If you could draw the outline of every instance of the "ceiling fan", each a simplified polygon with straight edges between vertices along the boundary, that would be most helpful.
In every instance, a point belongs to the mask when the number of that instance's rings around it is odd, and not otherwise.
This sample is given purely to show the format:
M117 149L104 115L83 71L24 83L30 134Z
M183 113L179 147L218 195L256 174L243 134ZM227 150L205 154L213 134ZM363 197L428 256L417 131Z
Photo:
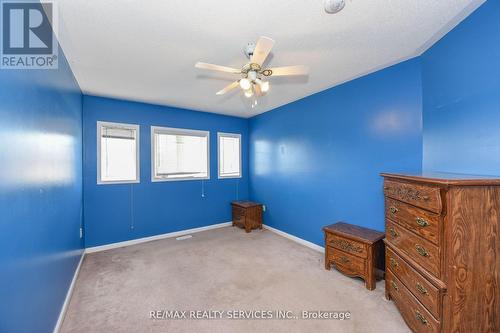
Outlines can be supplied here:
M200 62L195 63L196 68L211 70L241 75L241 78L228 85L215 94L222 95L234 89L239 86L244 92L245 96L249 98L255 95L259 96L269 92L269 81L264 81L264 78L275 76L306 75L308 71L307 67L301 65L270 68L263 68L263 64L270 52L275 42L270 38L262 36L258 40L256 44L250 42L245 49L245 53L250 61L240 69Z

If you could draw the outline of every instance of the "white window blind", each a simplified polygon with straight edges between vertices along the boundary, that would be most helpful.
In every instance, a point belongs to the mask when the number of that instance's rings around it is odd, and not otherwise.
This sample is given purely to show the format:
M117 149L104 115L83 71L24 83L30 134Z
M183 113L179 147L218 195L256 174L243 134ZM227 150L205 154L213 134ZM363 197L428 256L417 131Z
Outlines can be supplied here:
M236 178L241 177L241 134L223 133L218 133L218 154L219 178Z
M209 132L203 131L189 130L170 128L152 127L152 133L153 159L152 164L153 168L152 172L153 176L153 180L176 180L199 179L209 179Z
M120 183L139 182L138 150L138 140L139 126L135 125L112 123L98 122L98 183L102 184L109 183Z

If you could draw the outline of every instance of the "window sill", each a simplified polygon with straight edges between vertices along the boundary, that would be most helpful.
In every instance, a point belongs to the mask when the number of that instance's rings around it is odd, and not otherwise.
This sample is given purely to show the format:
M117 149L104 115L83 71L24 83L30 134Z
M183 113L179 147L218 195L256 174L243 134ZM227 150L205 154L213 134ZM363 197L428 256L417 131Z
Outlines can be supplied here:
M220 176L219 174L218 179L241 179L242 177L241 175L235 176Z
M135 184L140 183L140 180L134 180L130 181L97 181L97 185L105 185L122 184Z
M210 177L198 178L193 177L190 177L186 178L153 178L152 177L151 182L165 182L182 181L189 181L206 180L210 180Z

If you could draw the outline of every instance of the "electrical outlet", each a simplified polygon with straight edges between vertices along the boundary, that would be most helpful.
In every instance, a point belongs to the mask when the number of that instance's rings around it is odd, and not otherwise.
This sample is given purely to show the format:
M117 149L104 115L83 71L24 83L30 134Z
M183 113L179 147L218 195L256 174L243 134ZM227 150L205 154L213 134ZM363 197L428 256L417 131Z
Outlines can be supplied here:
M83 238L83 228L80 228L79 231L80 239Z
M264 205L262 207L264 213L266 210L266 205Z

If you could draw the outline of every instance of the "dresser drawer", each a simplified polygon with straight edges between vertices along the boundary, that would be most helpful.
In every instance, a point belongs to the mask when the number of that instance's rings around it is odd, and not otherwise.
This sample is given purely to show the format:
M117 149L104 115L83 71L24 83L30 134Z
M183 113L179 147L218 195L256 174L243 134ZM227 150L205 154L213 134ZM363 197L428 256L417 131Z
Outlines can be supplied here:
M345 252L353 254L362 258L367 258L367 249L365 244L349 239L344 238L338 236L334 234L327 234L327 245L345 251Z
M441 217L437 214L433 213L402 202L386 197L385 202L385 211L386 217L393 221L397 222L412 231L435 244L439 244L439 234Z
M438 187L409 183L405 183L389 180L385 180L384 185L384 194L389 197L395 199L432 211L436 213L441 213L442 209L442 205L440 191Z
M440 332L440 322L435 319L425 308L393 274L390 269L386 273L386 287L389 289L389 293L409 327L415 332Z
M387 239L394 247L407 254L412 259L419 264L425 269L438 278L440 277L440 263L439 248L428 241L416 235L393 222L386 220Z
M354 276L358 276L365 277L365 260L362 259L348 253L329 247L328 251L329 253L329 261L335 264L338 270L342 272L347 275Z
M401 258L388 247L386 248L386 262L387 266L393 273L412 293L436 318L440 318L440 306L441 294L439 289L433 285Z

